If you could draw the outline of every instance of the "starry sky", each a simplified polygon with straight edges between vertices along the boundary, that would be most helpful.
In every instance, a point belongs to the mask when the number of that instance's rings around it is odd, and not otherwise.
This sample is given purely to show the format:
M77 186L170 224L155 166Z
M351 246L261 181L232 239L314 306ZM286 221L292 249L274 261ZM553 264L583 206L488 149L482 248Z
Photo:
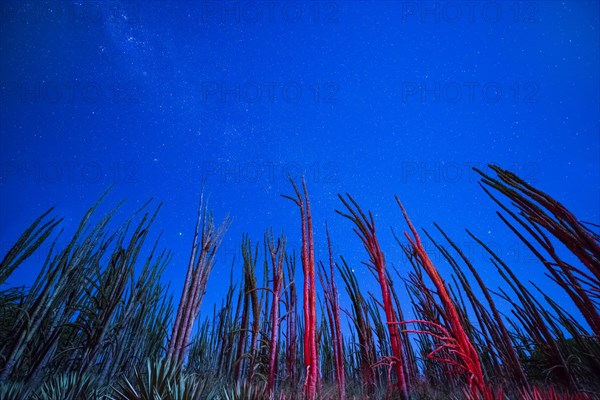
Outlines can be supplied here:
M464 231L466 227L496 248L522 277L542 276L542 270L495 216L496 207L480 188L472 168L494 163L513 171L563 203L582 220L600 224L600 117L599 2L593 1L483 2L471 7L457 2L372 1L285 1L277 2L159 1L1 2L0 47L0 238L3 255L33 219L53 205L57 216L65 217L64 230L72 233L84 212L114 183L104 209L126 198L119 222L151 197L164 204L155 227L155 238L162 231L161 244L174 254L165 277L178 297L185 277L200 191L205 190L217 221L229 215L234 219L218 257L202 310L209 310L224 297L232 265L241 272L241 235L247 231L254 242L262 239L267 227L287 236L289 250L300 249L300 224L297 206L279 195L294 193L287 177L306 178L314 216L316 257L326 260L325 223L329 225L336 257L342 253L361 277L363 288L377 294L377 286L360 262L367 258L349 222L333 212L342 206L336 194L349 192L365 210L373 210L387 262L405 272L407 264L389 228L399 232L406 228L393 196L398 194L416 226L431 230L435 220L469 253L492 289L502 283ZM9 284L28 284L39 269L41 257L34 257L11 277ZM440 258L442 275L449 275Z

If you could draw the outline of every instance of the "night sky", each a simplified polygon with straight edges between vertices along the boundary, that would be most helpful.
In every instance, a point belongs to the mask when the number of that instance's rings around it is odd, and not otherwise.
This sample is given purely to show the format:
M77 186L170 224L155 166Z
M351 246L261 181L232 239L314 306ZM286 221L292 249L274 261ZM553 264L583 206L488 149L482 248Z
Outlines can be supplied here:
M520 276L532 279L553 293L540 266L495 215L496 205L483 193L471 168L494 163L515 172L568 207L582 220L600 224L600 114L599 5L598 1L480 2L415 2L409 1L235 2L208 1L2 2L0 31L0 236L2 257L30 222L49 207L56 206L53 216L64 217L65 235L72 233L83 214L111 184L115 184L99 215L124 198L128 199L114 223L120 222L151 197L164 204L155 226L154 239L162 232L161 244L175 255L165 275L178 298L185 276L200 193L203 187L218 222L229 214L234 220L220 251L202 309L208 313L224 296L233 262L235 277L241 276L240 238L247 231L253 241L261 241L267 227L288 237L288 249L299 249L300 224L298 208L279 194L294 194L287 176L306 178L313 211L317 258L326 260L325 223L330 227L336 259L342 253L360 276L362 288L378 294L378 287L360 261L368 259L349 222L334 212L342 206L336 194L349 192L365 210L373 211L387 263L405 273L407 265L389 227L399 234L406 228L393 196L398 194L416 226L432 231L434 221L440 224L470 256L492 289L502 282L465 231L466 227L500 252ZM13 274L9 285L31 284L44 255L36 255ZM440 260L438 267L447 278L450 269Z

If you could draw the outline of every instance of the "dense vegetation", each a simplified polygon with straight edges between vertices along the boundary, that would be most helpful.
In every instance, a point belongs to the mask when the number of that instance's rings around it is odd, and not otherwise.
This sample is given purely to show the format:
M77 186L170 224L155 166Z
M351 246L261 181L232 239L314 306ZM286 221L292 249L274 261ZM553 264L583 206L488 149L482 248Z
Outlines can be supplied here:
M0 266L0 399L292 399L459 398L590 399L600 397L600 238L597 225L581 222L558 202L509 172L493 165L494 178L480 171L482 188L499 207L498 216L538 260L530 282L521 282L506 260L469 231L470 235L486 253L505 285L497 289L486 286L483 266L476 265L436 223L436 232L416 231L398 198L399 213L403 215L409 229L396 240L412 266L406 271L391 270L381 249L373 215L363 211L350 195L340 196L340 214L356 232L366 252L365 266L350 267L344 258L315 261L311 208L305 183L298 187L292 182L293 195L286 196L300 211L302 246L300 254L286 251L286 239L267 231L261 244L243 237L241 262L231 270L242 277L240 286L231 283L221 305L210 316L198 314L215 256L230 221L218 226L201 202L184 289L175 309L161 277L170 260L170 253L159 249L159 241L146 243L160 207L149 202L115 229L115 215L120 205L101 217L96 214L103 197L84 216L75 234L67 240L57 233L62 222L48 211L34 221L5 256ZM6 280L28 257L46 246L48 250L39 275L31 287L7 287ZM542 291L535 280L544 273L556 283L553 291L563 291L581 314L573 315L549 293ZM381 293L364 293L351 268L368 268L379 282ZM436 248L453 270L451 278L443 278L425 250L424 240ZM343 306L339 301L339 291L344 289L352 303ZM297 268L302 268L302 285L293 279ZM412 310L403 310L400 304L411 304ZM510 305L498 308L497 301Z

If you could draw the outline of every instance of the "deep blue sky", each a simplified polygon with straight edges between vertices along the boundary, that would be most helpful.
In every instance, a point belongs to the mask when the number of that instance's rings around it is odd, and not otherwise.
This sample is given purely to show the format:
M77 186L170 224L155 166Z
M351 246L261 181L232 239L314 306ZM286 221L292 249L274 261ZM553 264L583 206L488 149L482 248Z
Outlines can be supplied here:
M66 216L65 230L72 230L83 213L113 181L116 185L106 205L128 198L122 217L152 196L165 203L154 233L164 232L162 244L175 252L167 274L178 297L184 277L202 181L218 220L229 214L234 218L212 278L204 306L211 307L223 297L233 256L238 255L242 232L249 232L253 240L261 240L268 226L289 236L288 245L297 249L300 224L296 207L278 195L293 193L285 175L306 175L314 213L317 256L325 256L324 223L329 223L337 255L343 253L364 276L364 289L378 292L358 262L366 257L348 222L335 214L338 192L350 192L365 209L373 209L389 264L405 266L388 227L404 228L393 195L398 193L416 225L430 229L436 220L467 250L472 244L463 231L466 227L497 247L522 275L530 279L543 273L495 217L495 207L478 186L469 166L496 163L516 172L562 202L583 220L600 223L600 159L599 6L597 1L495 2L496 8L469 8L462 3L382 1L268 2L162 1L140 2L61 2L1 3L0 72L2 87L0 130L0 237L3 255L25 227L44 210L55 204L57 216ZM37 269L31 264L11 277L12 285L29 281ZM477 251L472 256L487 276L485 258ZM499 281L494 273L486 278L494 288Z

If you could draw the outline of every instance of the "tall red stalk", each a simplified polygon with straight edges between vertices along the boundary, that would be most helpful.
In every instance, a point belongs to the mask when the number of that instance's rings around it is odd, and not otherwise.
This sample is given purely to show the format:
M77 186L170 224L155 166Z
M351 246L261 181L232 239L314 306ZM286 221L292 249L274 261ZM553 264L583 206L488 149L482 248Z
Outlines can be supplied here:
M476 280L488 304L493 317L495 324L489 323L490 329L497 329L499 340L496 345L502 349L506 359L505 363L510 365L509 369L512 374L514 379L518 382L520 386L526 388L529 386L525 372L513 345L508 331L494 302L489 290L481 277L466 255L462 251L449 237L440 227L438 224L434 223L436 227L465 263ZM464 288L466 292L470 291L468 284L464 284ZM467 230L468 235L474 236Z
M450 296L443 280L434 266L424 248L417 232L407 214L398 197L396 195L396 200L399 206L412 234L412 238L406 231L405 235L410 243L414 253L420 262L437 289L438 295L442 303L446 319L449 326L448 332L444 332L444 338L447 343L452 342L451 348L458 356L462 362L462 366L468 374L468 380L470 392L476 398L489 396L490 392L485 383L479 357L475 348L468 337L461 323L459 313ZM430 324L438 327L443 328L431 320Z
M391 345L393 356L393 362L397 376L400 389L404 398L408 398L408 389L405 376L403 350L402 343L398 326L394 324L397 320L396 314L393 307L392 298L388 282L384 255L378 242L373 215L369 212L368 218L364 213L352 197L347 194L348 201L344 199L340 194L338 196L350 214L345 214L337 210L336 212L352 221L356 226L354 230L360 238L370 257L370 262L365 264L375 273L382 292L383 306L388 324Z
M304 294L303 300L305 329L304 336L304 360L306 371L306 380L304 389L306 399L311 400L315 399L317 394L319 382L319 366L317 344L316 294L314 252L314 245L312 225L312 218L305 180L302 179L303 194L301 193L294 181L290 179L293 187L296 194L296 198L282 194L282 196L291 200L299 207L301 215L301 224L302 246L301 255L304 278L303 294Z

